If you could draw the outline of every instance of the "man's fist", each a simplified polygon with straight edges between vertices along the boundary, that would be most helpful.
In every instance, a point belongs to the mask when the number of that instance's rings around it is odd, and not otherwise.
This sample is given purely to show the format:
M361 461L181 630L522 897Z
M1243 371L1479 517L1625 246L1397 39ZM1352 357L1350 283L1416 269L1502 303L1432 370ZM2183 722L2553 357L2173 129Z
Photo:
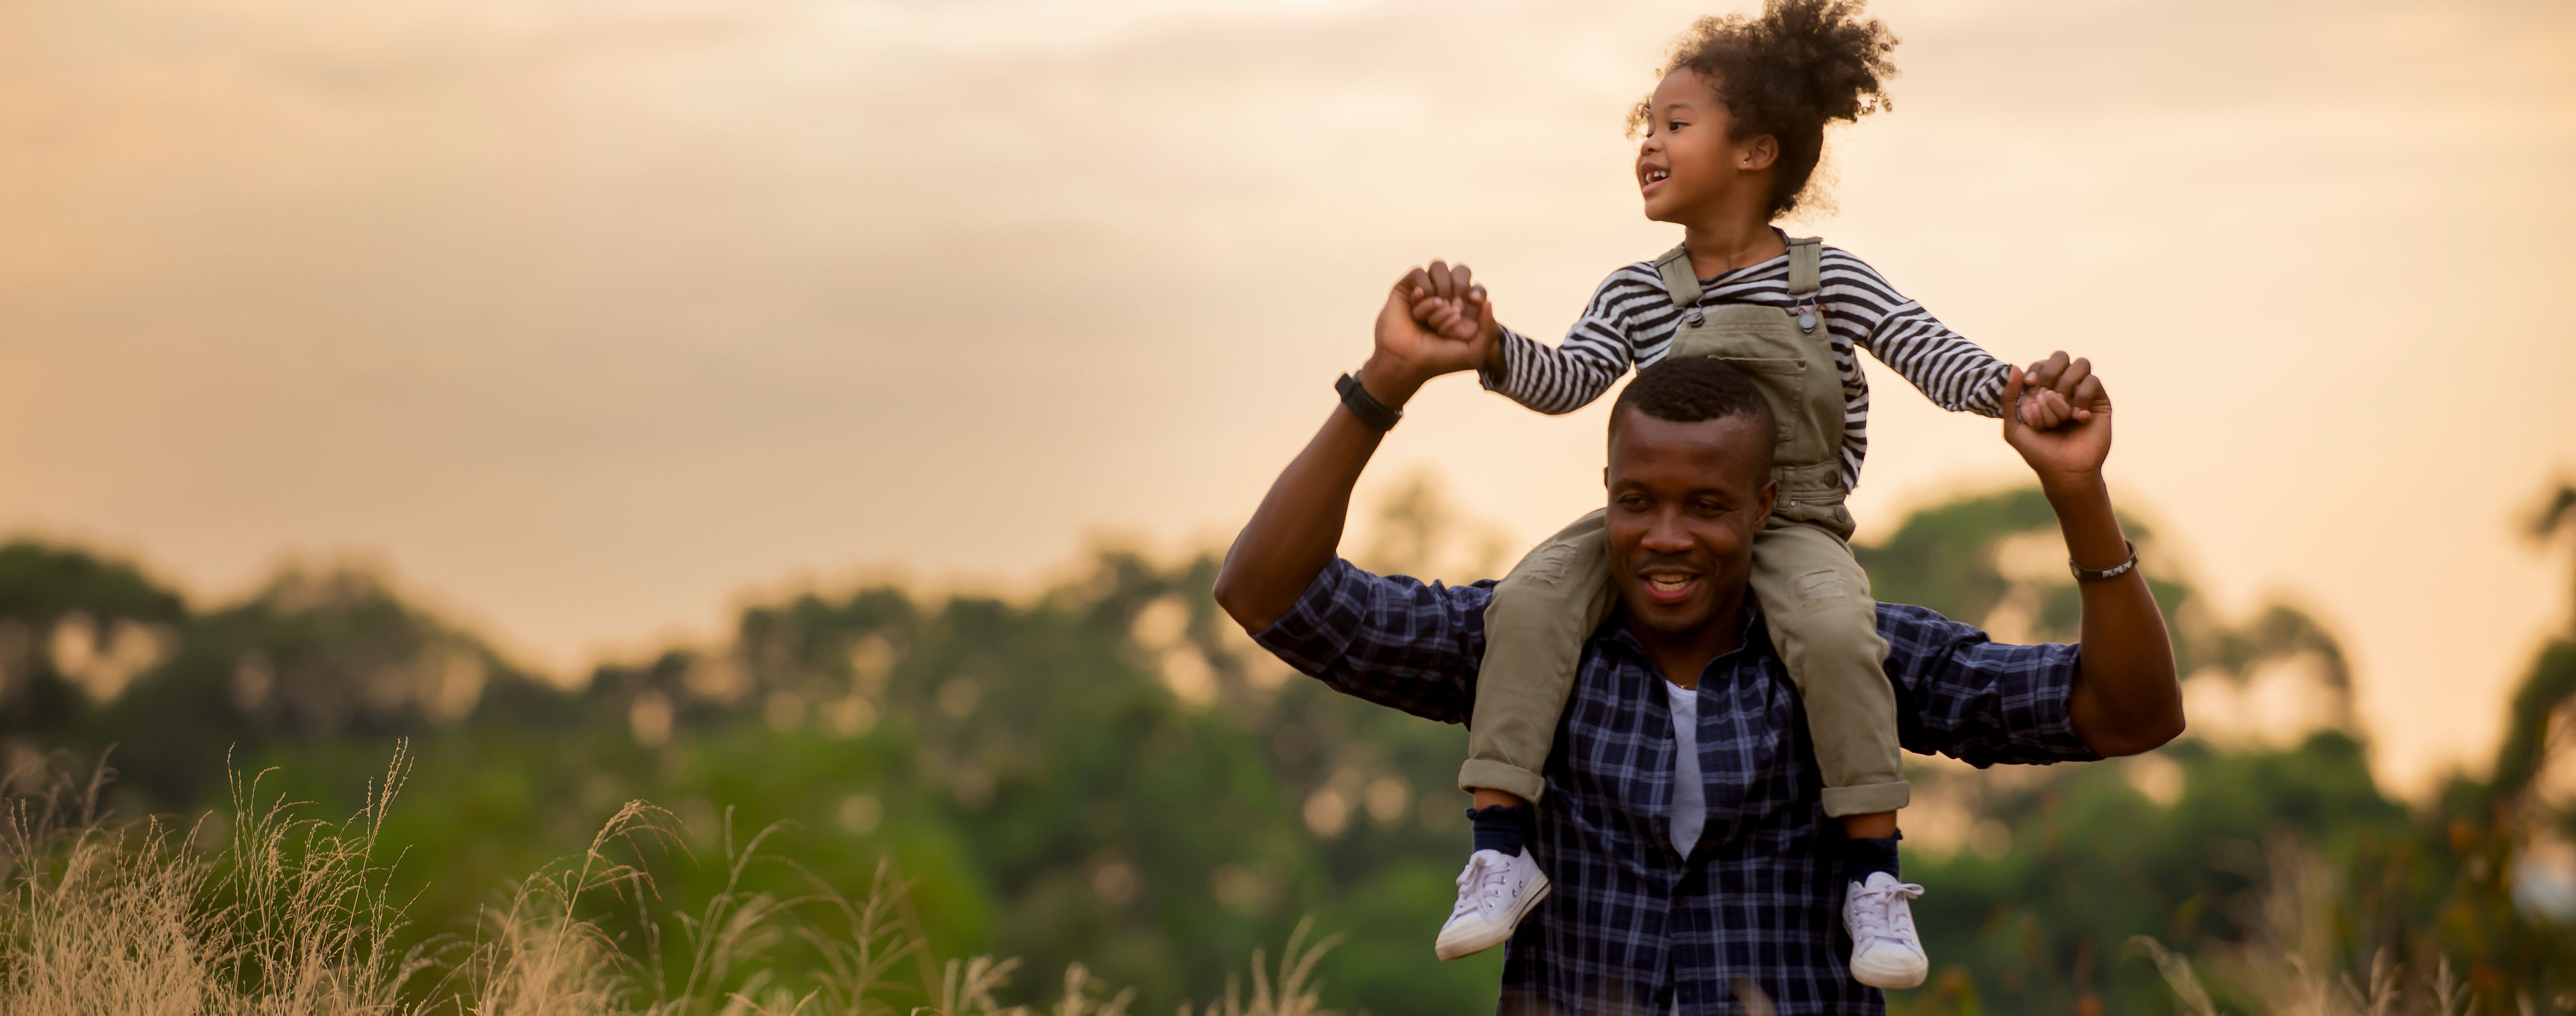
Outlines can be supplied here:
M1498 339L1500 330L1483 287L1472 282L1472 270L1464 264L1452 266L1436 260L1427 267L1410 271L1398 288L1406 295L1415 320L1428 330L1446 340L1465 343L1488 349Z
M2070 366L2086 370L2071 387L2076 390L2060 426L2040 429L2018 413L2008 413L2003 422L2004 436L2008 442L2040 476L2044 488L2053 480L2096 478L2111 445L2112 406L2099 380L2091 376L2085 361L2077 360ZM2018 367L2008 367L2004 399L2017 405L2033 405L2052 391L2039 388L2036 374L2027 376ZM2062 353L2051 359L2062 366L2066 365Z
M1362 379L1385 402L1386 395L1377 391L1378 382L1415 386L1437 375L1483 367L1494 357L1499 328L1481 288L1473 285L1468 268L1435 261L1427 268L1415 268L1393 285L1375 328L1376 348L1371 367L1382 374Z
M2023 425L2034 429L2051 430L2069 422L2082 423L2089 419L2091 406L2100 393L2100 382L2092 376L2089 360L2069 357L2064 351L2058 351L2027 368L2011 410Z

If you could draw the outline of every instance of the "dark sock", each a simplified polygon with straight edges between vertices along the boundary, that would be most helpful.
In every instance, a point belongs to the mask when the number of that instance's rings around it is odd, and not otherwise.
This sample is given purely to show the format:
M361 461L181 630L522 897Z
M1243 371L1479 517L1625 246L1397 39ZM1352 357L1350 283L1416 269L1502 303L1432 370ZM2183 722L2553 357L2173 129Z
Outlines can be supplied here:
M1883 872L1901 880L1898 852L1898 842L1902 836L1901 832L1895 836L1880 838L1849 837L1845 842L1845 862L1848 881L1865 882L1871 873Z
M1479 809L1471 809L1466 812L1473 824L1474 850L1496 850L1507 856L1518 856L1524 849L1530 836L1531 809L1527 807L1497 805Z

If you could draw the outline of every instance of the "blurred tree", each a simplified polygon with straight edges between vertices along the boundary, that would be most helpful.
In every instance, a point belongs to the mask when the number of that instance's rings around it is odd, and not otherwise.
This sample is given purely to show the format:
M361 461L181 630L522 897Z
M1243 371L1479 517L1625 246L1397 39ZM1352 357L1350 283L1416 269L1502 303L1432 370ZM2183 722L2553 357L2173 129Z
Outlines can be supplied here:
M178 629L190 620L180 595L154 584L132 565L76 551L21 541L0 547L0 759L13 769L32 754L61 745L62 735L84 723L99 701L116 697L138 675L161 663L174 647Z
M1855 554L1870 573L1874 592L1883 601L1928 606L1950 617L1987 627L2003 639L2023 634L2034 640L2073 641L2079 637L2080 599L2064 560L2054 515L2037 488L2016 489L1960 498L1911 513L1883 543L1855 545ZM2146 524L2125 515L2121 522L2138 549L2145 575L2169 622L2180 671L2187 676L2212 676L2242 682L2276 661L2309 659L2330 703L2325 726L2354 732L2349 665L2334 635L2300 607L2276 599L2260 606L2249 621L2232 624L2216 615Z
M572 722L578 715L571 703L503 660L479 639L407 604L374 576L354 570L311 572L289 569L242 603L185 619L165 660L99 707L74 736L92 745L118 744L115 760L129 789L141 789L160 802L204 802L223 788L222 759L235 752L247 760L275 741L311 742L345 735L377 739L422 734L459 724L479 709L508 712L510 722Z
M213 802L227 746L244 766L284 765L279 791L335 811L352 806L395 735L413 736L419 765L386 837L407 847L420 934L458 930L504 880L584 846L593 827L631 797L663 803L688 825L687 849L656 861L657 907L690 910L720 883L726 838L786 822L782 847L797 863L756 871L753 886L793 896L808 875L856 892L886 856L916 880L917 919L942 953L1022 954L1041 972L1078 958L1112 981L1141 987L1138 1011L1219 995L1229 966L1309 913L1353 939L1322 962L1327 997L1391 1016L1491 1009L1500 956L1439 965L1428 954L1465 846L1464 797L1452 789L1464 733L1358 703L1293 675L1226 620L1207 596L1217 561L1103 550L1078 577L1025 598L921 600L894 586L790 596L745 608L726 640L600 666L577 692L548 686L365 574L287 572L247 600L197 614L132 567L53 547L0 547L0 735L24 750L125 744L118 755L139 806L188 811ZM2164 1012L2154 968L2121 951L2139 933L2194 950L2295 950L2318 969L2363 969L2383 949L2423 971L2444 955L2511 989L2567 984L2563 934L2513 896L2531 831L2567 819L2533 803L2576 679L2576 653L2555 642L2527 680L2492 781L2461 780L2437 807L2412 812L2377 789L2349 709L2345 660L2331 632L2291 604L2267 603L2240 622L2216 615L2144 526L2131 525L2195 679L2235 681L2281 660L2306 660L2338 705L2304 741L2258 747L2189 741L2143 760L2034 770L1924 769L1918 788L1957 807L1969 831L1954 854L1908 856L1936 892L1918 911L1941 969L1934 988L1895 1001L1927 1011ZM2074 635L2073 594L2044 501L2021 489L1931 505L1859 551L1881 595L2038 639ZM1375 567L1475 578L1506 565L1507 549L1419 479L1392 496L1366 553ZM2273 890L2289 875L2333 887L2294 942L2271 915ZM2566 533L2576 496L2562 491L2537 531ZM2211 989L2230 1006L2255 996L2221 972ZM773 947L788 970L813 959L789 941Z
M2316 830L2336 838L2337 850L2404 825L2407 813L2377 790L2351 709L2348 668L2336 639L2304 611L2276 600L2239 625L2215 614L2146 524L2123 517L2151 587L2166 615L2184 675L2240 683L2275 661L2309 659L2328 705L2321 731L2295 747L2217 751L2191 740L2140 762L1972 773L1926 765L1915 772L1919 806L1962 809L1970 816L1969 849L1908 861L1935 893L1916 909L1932 956L1956 968L1942 975L1943 1012L1981 1000L2008 1012L2162 1011L2165 988L2151 967L2122 963L2126 939L2144 933L2182 942L2241 941L2253 933L2240 904L2268 880L2263 843L2279 829ZM2038 489L2019 488L1952 500L1915 511L1880 542L1855 546L1881 601L1921 604L2013 639L2075 641L2080 629L2080 596L2066 569L2055 517ZM2159 766L2170 800L2156 801L2138 788L2141 766Z
M2525 997L2555 1000L2565 1010L2576 987L2576 938L2565 924L2576 912L2549 896L2576 891L2576 802L2548 779L2553 762L2564 764L2571 712L2576 712L2576 616L2560 634L2542 645L2509 704L2502 741L2488 780L2455 779L2441 800L2441 835L2461 860L2461 876L2442 904L2438 949L2468 959L2473 978L2498 996L2506 985ZM2529 523L2528 536L2544 550L2565 533L2576 533L2576 486L2558 484L2549 492Z

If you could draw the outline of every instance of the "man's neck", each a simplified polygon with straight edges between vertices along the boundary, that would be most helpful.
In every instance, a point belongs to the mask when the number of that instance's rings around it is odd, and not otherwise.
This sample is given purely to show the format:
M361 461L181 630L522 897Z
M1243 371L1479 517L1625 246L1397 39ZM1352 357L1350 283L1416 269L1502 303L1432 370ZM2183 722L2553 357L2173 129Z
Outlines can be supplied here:
M1743 593L1739 593L1721 605L1706 626L1691 631L1674 633L1659 633L1631 624L1629 629L1668 682L1686 689L1696 689L1701 675L1711 661L1739 647L1742 641L1744 604Z

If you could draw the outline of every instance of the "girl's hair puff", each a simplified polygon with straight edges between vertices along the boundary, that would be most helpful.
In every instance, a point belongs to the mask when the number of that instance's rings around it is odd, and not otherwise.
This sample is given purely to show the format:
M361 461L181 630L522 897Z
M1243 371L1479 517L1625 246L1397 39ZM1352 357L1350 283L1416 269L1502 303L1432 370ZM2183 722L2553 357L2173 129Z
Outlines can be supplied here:
M1767 0L1759 16L1700 17L1675 45L1661 75L1688 68L1710 84L1731 115L1731 140L1770 134L1779 145L1770 204L1770 215L1777 217L1798 209L1822 155L1824 128L1832 122L1849 122L1892 106L1884 85L1896 72L1888 57L1898 41L1882 22L1864 15L1862 0ZM1632 108L1628 123L1632 133L1651 122L1651 97Z

